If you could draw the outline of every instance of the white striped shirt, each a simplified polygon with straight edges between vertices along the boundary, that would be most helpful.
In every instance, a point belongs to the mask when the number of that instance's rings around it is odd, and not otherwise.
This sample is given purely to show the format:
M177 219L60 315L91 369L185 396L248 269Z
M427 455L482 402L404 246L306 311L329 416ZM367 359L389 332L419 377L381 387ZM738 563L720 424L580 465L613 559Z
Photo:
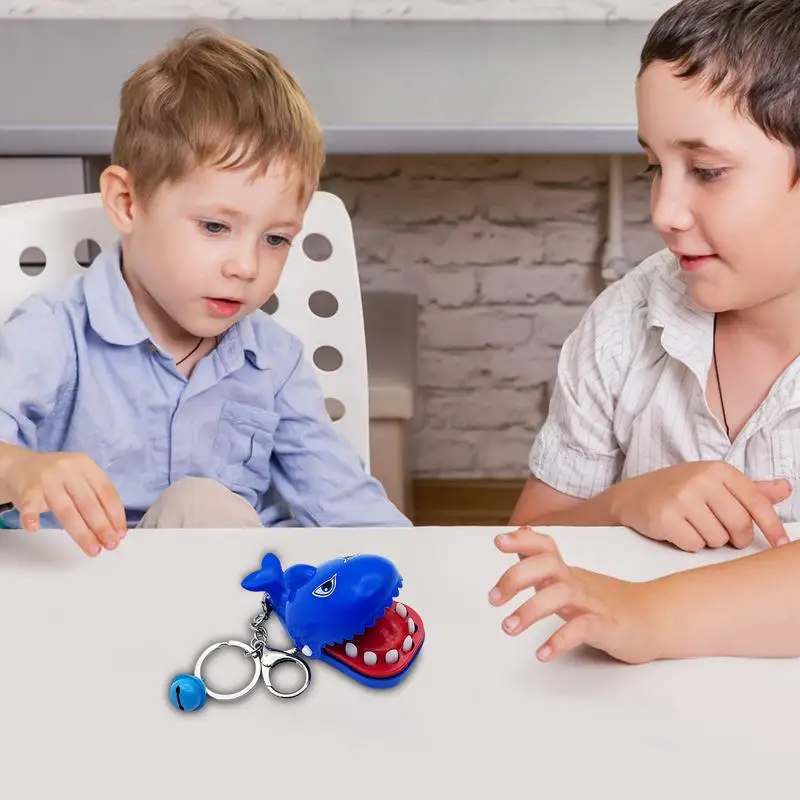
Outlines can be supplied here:
M706 402L706 390L713 349L713 314L698 309L688 297L678 262L666 249L650 257L599 296L563 345L548 416L531 449L529 463L531 474L563 493L589 499L622 479L688 461L725 460L753 480L787 478L793 483L793 494L776 508L783 522L800 520L800 359L796 359L778 379L765 399L732 444Z

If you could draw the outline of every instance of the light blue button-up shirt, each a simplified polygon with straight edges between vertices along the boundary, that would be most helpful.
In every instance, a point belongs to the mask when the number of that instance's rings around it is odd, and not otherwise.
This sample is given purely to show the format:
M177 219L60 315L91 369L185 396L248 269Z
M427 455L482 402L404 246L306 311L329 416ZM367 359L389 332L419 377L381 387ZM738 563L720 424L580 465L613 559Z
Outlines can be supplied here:
M77 451L90 455L110 478L124 502L129 526L134 527L165 488L185 476L212 477L253 504L265 525L281 524L290 511L300 526L410 526L410 522L388 500L381 484L365 473L360 458L331 424L320 388L298 339L260 310L233 325L210 354L197 363L188 379L177 371L174 359L155 344L138 314L120 269L119 249L103 252L85 273L69 279L56 291L30 297L0 329L0 441L38 451ZM19 527L19 513L15 509L2 516L8 526ZM54 515L42 515L42 526L60 527Z

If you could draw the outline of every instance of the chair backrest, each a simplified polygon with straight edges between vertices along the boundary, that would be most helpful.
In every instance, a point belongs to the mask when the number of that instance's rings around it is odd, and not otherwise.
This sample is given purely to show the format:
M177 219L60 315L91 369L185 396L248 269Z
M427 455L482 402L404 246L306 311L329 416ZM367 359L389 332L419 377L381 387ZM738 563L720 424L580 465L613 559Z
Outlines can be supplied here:
M294 242L275 296L265 307L281 325L302 340L307 356L316 371L334 427L351 443L369 470L369 424L367 359L362 303L352 226L346 207L336 195L317 191L305 216L303 230ZM0 264L4 270L0 295L0 323L31 294L49 289L89 265L98 252L114 246L118 236L103 211L99 193L43 199L0 206Z

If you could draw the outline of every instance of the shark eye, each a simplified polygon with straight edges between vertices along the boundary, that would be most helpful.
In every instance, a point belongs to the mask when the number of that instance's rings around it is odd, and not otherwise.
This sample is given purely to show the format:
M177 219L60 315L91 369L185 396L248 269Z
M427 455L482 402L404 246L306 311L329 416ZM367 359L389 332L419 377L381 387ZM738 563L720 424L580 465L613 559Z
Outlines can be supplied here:
M336 573L333 576L321 584L313 590L312 594L318 597L326 597L332 594L336 585Z

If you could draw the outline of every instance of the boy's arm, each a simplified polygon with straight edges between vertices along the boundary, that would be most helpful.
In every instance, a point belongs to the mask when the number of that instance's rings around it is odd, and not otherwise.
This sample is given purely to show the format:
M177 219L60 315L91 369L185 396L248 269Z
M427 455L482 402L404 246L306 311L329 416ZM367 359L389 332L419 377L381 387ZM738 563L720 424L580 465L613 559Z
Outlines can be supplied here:
M510 525L599 526L620 524L613 517L611 505L607 492L603 492L591 499L586 499L569 495L554 489L535 477L531 477L525 484L510 519Z
M624 456L614 430L615 407L632 349L631 338L637 329L637 321L617 287L612 287L595 300L561 349L547 416L533 443L529 459L530 476L518 500L510 520L513 525L612 525L610 509L604 492L619 480Z
M74 362L67 346L67 333L52 309L35 296L0 327L0 505L6 504L10 497L7 479L14 471L18 459L37 449L38 441L37 432L39 424L53 412L60 396L67 388Z
M408 527L412 524L389 500L381 484L366 473L358 455L351 445L335 430L327 412L320 386L312 369L299 349L292 371L276 396L275 409L281 418L274 435L273 484L300 524L311 527Z
M665 576L648 583L659 658L680 658L705 656L790 657L800 656L800 541L719 564L705 566Z
M515 636L541 620L557 614L564 622L537 651L538 657L548 661L584 644L605 651L613 657L632 664L661 659L705 657L800 657L800 541L723 562L678 572L636 583L565 564L552 537L525 528L496 537L496 545L502 552L515 553L521 558L503 573L488 597L491 604L501 606L511 602L512 613L503 623L507 631ZM535 591L530 599L518 597L527 588Z

